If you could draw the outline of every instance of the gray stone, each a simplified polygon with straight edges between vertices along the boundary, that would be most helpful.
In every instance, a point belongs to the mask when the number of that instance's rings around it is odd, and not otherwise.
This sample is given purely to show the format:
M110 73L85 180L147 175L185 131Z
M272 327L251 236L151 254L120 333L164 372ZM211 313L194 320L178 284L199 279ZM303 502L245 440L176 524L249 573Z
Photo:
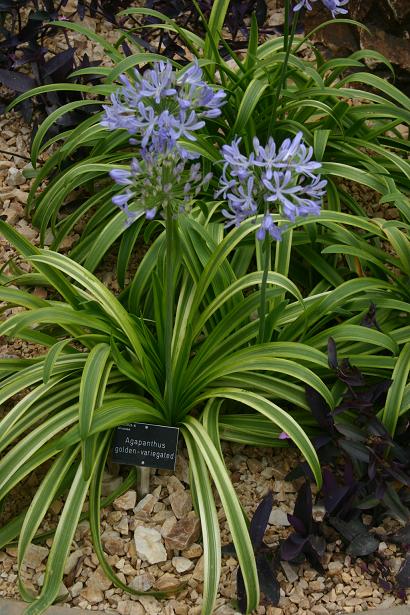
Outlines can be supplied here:
M77 565L78 561L79 561L83 554L81 550L77 549L71 553L70 554L67 559L64 570L64 575L67 575L71 573Z
M152 574L148 573L144 573L137 576L133 578L129 584L129 586L137 591L148 591L154 585L155 578Z
M137 553L140 558L152 564L162 562L167 560L167 554L164 546L162 542L162 538L160 532L152 528L147 528L143 526L138 526L135 531L134 536L135 544Z
M101 589L93 585L90 585L83 589L80 594L85 600L91 604L96 604L104 600L104 595Z
M174 491L169 497L170 504L173 512L177 519L180 519L186 516L192 509L192 499L190 493L187 491Z
M188 516L177 521L170 529L165 532L163 529L163 534L167 548L182 550L187 548L199 538L200 530L200 520L195 516Z
M269 524L276 526L285 527L290 525L289 521L288 520L287 513L283 510L279 508L274 508L271 512L269 518Z
M111 555L125 555L125 547L124 540L120 537L119 533L112 530L107 530L102 534L101 538L104 548L107 553Z
M10 167L8 171L6 179L6 183L10 186L15 187L19 186L23 184L27 181L22 172L20 169L14 167Z
M189 570L194 566L193 562L189 559L185 557L173 557L172 560L172 564L178 573L183 573Z
M137 496L136 491L132 490L129 490L121 496L116 499L113 503L114 510L121 510L125 511L134 509L136 504L136 500Z
M298 575L292 565L285 561L281 561L281 565L283 572L284 572L287 579L290 583L293 583L299 579Z
M26 566L35 569L37 569L47 557L49 552L48 548L44 547L40 545L30 544L25 553L24 562Z
M156 585L156 589L159 591L171 591L177 589L181 585L181 581L173 575L169 573L166 573L157 580Z

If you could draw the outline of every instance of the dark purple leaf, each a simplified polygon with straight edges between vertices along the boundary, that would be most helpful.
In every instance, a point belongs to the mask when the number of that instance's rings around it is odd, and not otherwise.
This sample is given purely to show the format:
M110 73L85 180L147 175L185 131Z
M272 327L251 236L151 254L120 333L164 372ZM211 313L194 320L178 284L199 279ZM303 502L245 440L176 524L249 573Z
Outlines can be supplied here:
M344 382L350 387L364 386L365 382L364 379L359 369L351 365L348 359L343 359L337 370L337 375L340 380Z
M14 91L19 93L23 93L31 89L36 86L36 82L31 78L26 75L19 73L3 69L0 69L0 82L7 87Z
M320 536L313 535L308 537L309 538L304 547L303 552L309 562L320 574L324 574L324 570L321 561L326 548L326 542L324 538Z
M410 588L410 555L407 556L396 577L397 582L400 588L405 589Z
M334 422L328 405L321 395L314 389L306 384L305 389L306 399L313 416L322 429L333 432Z
M344 479L344 481L347 485L352 486L356 483L354 475L354 469L351 460L350 461L349 459L345 461L343 473Z
M341 440L340 443L341 448L349 455L352 460L362 461L363 462L368 463L370 458L369 451L366 446L358 442L354 442L346 440Z
M336 430L346 438L354 441L363 442L366 440L366 436L363 432L357 425L340 422L336 424Z
M312 529L312 496L311 491L310 484L307 480L300 488L296 499L295 504L293 515L302 521L305 528L306 534L310 534Z
M324 448L324 447L332 442L332 436L326 435L321 435L316 437L315 437L313 441L314 445L316 451L318 451ZM311 475L312 480L314 479L313 475Z
M48 12L54 12L55 10L54 4L53 0L44 0L45 5Z
M366 426L370 434L376 436L385 440L390 443L392 440L390 435L383 424L376 417L372 417L369 421L366 422Z
M254 10L257 21L259 27L262 27L265 22L267 18L267 5L265 0L256 0L254 8Z
M85 4L84 6L83 0L78 0L77 3L77 11L79 16L81 20L83 20L85 16Z
M325 552L326 548L326 541L324 537L313 534L309 536L309 541L310 549L314 551L314 552L318 558L322 558Z
M367 390L369 391L372 400L374 404L382 398L384 404L385 396L392 383L392 380L386 379L369 387ZM389 433L385 429L386 434Z
M303 521L294 515L290 514L287 515L289 522L297 533L303 536L307 536L308 532L306 527Z
M377 550L379 546L379 540L373 535L367 531L355 537L348 547L346 551L349 554L355 557L361 557L369 555Z
M391 463L387 469L388 474L390 474L390 476L394 478L398 481L407 486L410 487L410 477L398 467L392 463Z
M389 537L391 541L397 544L410 545L410 523L407 524L407 525L399 530L394 534Z
M376 305L372 303L371 303L368 311L361 323L362 326L369 327L374 327L378 330L381 331L376 319Z
M379 585L384 591L389 593L391 592L393 588L393 584L390 582L386 580L381 577L379 577L378 581Z
M44 66L42 71L43 75L52 77L56 81L61 81L65 80L69 73L73 71L74 65L74 58L75 48L70 48L57 54L47 62Z
M246 613L247 604L246 593L242 572L240 566L237 571L237 591L238 603L238 607L242 613Z
M402 502L396 491L391 484L387 484L385 487L385 492L383 495L383 501L386 506L398 517L404 521L409 523L410 517L410 511Z
M291 482L297 479L302 477L306 478L310 480L314 480L314 476L310 467L306 462L301 462L297 467L292 470L286 475L285 480Z
M280 586L277 580L274 567L265 554L259 554L256 558L256 563L260 588L268 602L274 606L278 604L280 597Z
M362 500L358 502L356 502L356 507L361 510L368 510L374 508L380 503L380 499L377 498L372 496L369 496L369 497Z
M338 363L336 345L335 340L331 337L329 337L328 340L327 348L328 358L328 363L330 368L336 370L338 367Z
M261 547L264 535L267 527L273 504L273 496L272 492L268 492L268 493L259 504L251 520L249 531L250 536L254 550L257 550Z
M30 14L29 19L32 22L39 22L50 21L52 18L53 11L45 11L37 10L39 11L35 11Z
M347 542L351 542L358 536L363 533L367 532L366 526L358 519L353 519L346 521L337 517L329 517L329 522L340 534Z
M374 480L376 476L377 472L377 468L375 459L372 459L369 464L368 467L368 476L370 480Z
M391 455L401 464L410 468L410 449L405 449L397 443L393 441L391 445Z
M349 492L350 491L350 487L346 485L339 485L335 477L329 469L325 468L323 471L323 483L324 505L327 513L332 514Z
M304 537L296 533L290 535L287 539L282 542L281 547L281 558L286 561L292 561L299 555L303 552L303 549L308 539L307 537Z
M235 547L233 543L229 543L229 544L222 546L221 551L222 555L236 557L236 551Z
M13 62L12 67L15 69L23 66L28 63L35 62L40 64L43 60L44 56L47 52L47 48L42 47L38 47L34 49L27 47L23 49L21 54L19 58L13 58Z
M131 54L132 56L132 51L130 47L126 41L123 41L121 45L123 52L126 57L129 57Z

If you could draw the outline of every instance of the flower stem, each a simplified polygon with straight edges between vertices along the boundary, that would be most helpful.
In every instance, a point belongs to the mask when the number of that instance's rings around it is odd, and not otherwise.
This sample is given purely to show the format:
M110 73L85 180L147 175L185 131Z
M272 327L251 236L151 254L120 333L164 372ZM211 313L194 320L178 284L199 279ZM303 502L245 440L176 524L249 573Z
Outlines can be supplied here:
M269 134L271 134L272 127L276 117L278 104L286 81L286 74L290 55L296 30L299 12L294 12L290 34L289 30L290 0L285 0L284 35L284 45L285 57L281 67L280 79L275 94L269 126Z
M165 354L165 394L166 410L168 422L172 423L173 405L172 367L172 348L173 326L174 298L173 278L174 276L174 254L175 222L172 207L170 203L166 206L166 251L165 274L165 328L164 332Z
M273 268L275 272L279 273L286 277L290 276L289 275L290 259L291 255L293 234L293 229L289 229L282 234L282 238L280 242L277 242L276 247L275 260ZM273 309L285 298L285 290L284 292L274 297L270 308ZM286 224L279 222L280 227Z
M266 324L266 304L267 306L266 296L267 280L270 267L271 253L271 240L269 235L267 234L263 242L263 246L262 250L264 259L263 260L263 272L260 291L259 325L259 327L257 343L264 343Z

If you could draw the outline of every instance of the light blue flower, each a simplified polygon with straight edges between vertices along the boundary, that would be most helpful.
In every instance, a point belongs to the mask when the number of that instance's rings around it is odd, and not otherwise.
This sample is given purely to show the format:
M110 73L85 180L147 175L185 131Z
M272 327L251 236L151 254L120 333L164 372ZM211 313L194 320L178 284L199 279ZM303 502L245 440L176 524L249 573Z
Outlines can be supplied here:
M265 239L267 232L275 241L280 241L283 230L285 230L283 226L282 229L275 224L273 220L272 215L269 213L264 216L261 225L256 234L257 239L261 241Z
M348 4L349 0L321 0L323 4L331 13L333 18L336 18L338 14L347 14L348 12L346 8L341 8ZM309 11L313 8L311 3L317 0L300 0L294 7L293 9L295 12L301 10L303 7Z
M211 180L212 173L202 177L201 166L198 162L189 166L189 161L182 158L178 151L171 152L167 150L161 153L156 147L155 151L151 148L141 150L141 160L133 159L129 169L114 169L110 171L110 177L120 186L126 186L126 190L114 196L111 201L124 212L127 219L127 227L143 212L146 218L150 220L156 216L157 212L171 206L176 214L190 209L194 199L206 184Z
M173 72L172 65L168 62L159 61L155 63L154 67L145 71L142 78L138 75L137 81L139 81L139 96L142 98L153 98L156 104L159 104L163 98L176 95L177 91L174 85Z
M319 215L327 182L314 173L322 167L319 162L312 160L313 148L306 145L303 140L303 132L298 132L294 137L285 139L278 148L273 138L269 137L267 144L263 147L256 137L253 141L254 151L247 157L240 150L241 138L235 137L230 145L222 146L223 160L223 171L219 181L219 188L215 194L215 198L222 197L226 199L228 207L221 211L227 219L227 227L232 225L239 226L245 219L258 214L264 214L261 225L256 235L258 239L264 239L268 233L273 239L280 240L283 227L279 228L273 221L271 209L273 207L293 223L298 216Z
M342 8L340 8L347 5L349 0L322 0L323 3L326 8L332 13L332 17L335 18L339 14L347 14L349 10Z
M115 169L110 172L111 177L119 186L127 186L125 191L113 197L112 202L123 210L130 224L142 209L148 219L154 218L158 210L173 207L176 212L185 210L191 206L193 199L210 179L209 174L202 179L199 164L190 164L191 160L197 159L200 155L183 145L179 140L196 141L195 133L204 127L206 118L213 118L218 116L225 101L225 92L213 90L203 79L202 71L197 61L178 76L168 61L154 62L152 67L141 75L135 70L133 83L127 75L120 75L121 87L111 95L111 105L105 105L101 125L111 130L124 129L132 135L129 143L140 147L141 161L132 160L130 169Z
M135 70L135 79L132 83L127 75L120 75L121 87L111 95L111 105L104 105L104 114L101 125L111 130L124 129L132 135L132 144L140 144L144 148L157 146L162 154L166 148L170 150L179 149L184 158L193 158L197 155L187 151L178 141L184 139L196 141L195 133L204 127L206 118L214 118L219 115L226 96L223 90L215 90L204 81L202 71L196 60L185 72L178 76L168 61L156 62L141 75Z

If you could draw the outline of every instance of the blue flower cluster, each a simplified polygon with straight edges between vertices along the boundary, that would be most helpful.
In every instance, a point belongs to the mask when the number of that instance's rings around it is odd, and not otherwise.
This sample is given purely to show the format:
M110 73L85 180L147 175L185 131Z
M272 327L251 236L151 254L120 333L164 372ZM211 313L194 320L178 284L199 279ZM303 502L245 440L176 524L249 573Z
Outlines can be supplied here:
M153 219L160 205L162 208L177 204L177 214L188 210L192 202L206 184L210 181L212 174L202 176L200 163L193 163L188 169L184 169L186 162L182 157L178 160L173 156L161 154L157 155L146 151L142 157L142 161L132 158L130 169L115 169L110 172L111 178L118 184L126 187L125 191L113 197L112 202L126 214L128 227L139 216L138 211L130 210L128 202L141 203L147 219Z
M179 211L185 211L204 185L210 181L210 175L202 177L198 163L188 165L188 161L196 159L200 156L189 151L180 140L196 141L195 133L205 125L205 119L218 117L225 100L225 91L213 90L203 79L202 71L196 60L183 74L177 75L169 62L159 61L141 75L135 70L135 82L131 83L126 75L119 76L123 86L111 95L111 105L104 106L105 113L101 124L110 130L125 129L132 135L130 143L140 148L140 160L134 158L129 169L115 169L110 172L111 178L118 184L126 187L125 191L113 197L113 202L126 214L128 224L132 223L138 215L137 210L143 209L147 218L151 219L156 215L158 208L172 207ZM130 201L134 205L130 211Z
M194 133L205 126L205 119L219 117L226 96L224 90L214 90L203 79L202 71L196 60L183 74L177 75L169 62L160 61L153 64L153 69L148 69L141 75L136 69L134 72L135 80L133 84L126 75L122 74L119 78L123 86L111 95L111 105L103 106L105 112L101 124L110 130L125 129L132 135L139 138L132 139L132 143L148 149L164 153L176 150L185 158L198 157L186 150L178 139L195 140Z
M264 213L263 219L257 234L258 239L263 240L267 234L279 241L284 227L280 228L274 222L270 208L274 204L285 217L293 222L297 216L318 215L321 209L322 200L327 182L315 173L321 167L320 163L312 160L313 151L312 147L307 147L302 140L303 135L301 131L292 139L285 139L278 149L273 138L270 137L264 148L256 137L253 142L254 150L248 157L242 154L239 148L241 139L236 137L231 144L222 147L224 165L220 183L220 188L215 195L216 199L222 195L227 201L229 209L222 212L228 220L227 226L239 226L242 221L251 216Z
M348 5L349 0L321 0L323 4L331 13L333 18L336 18L338 14L347 14L347 9L341 7ZM303 8L305 8L310 11L313 8L311 3L317 0L300 0L293 8L294 11L298 11Z

